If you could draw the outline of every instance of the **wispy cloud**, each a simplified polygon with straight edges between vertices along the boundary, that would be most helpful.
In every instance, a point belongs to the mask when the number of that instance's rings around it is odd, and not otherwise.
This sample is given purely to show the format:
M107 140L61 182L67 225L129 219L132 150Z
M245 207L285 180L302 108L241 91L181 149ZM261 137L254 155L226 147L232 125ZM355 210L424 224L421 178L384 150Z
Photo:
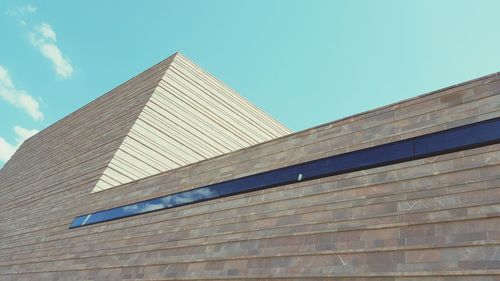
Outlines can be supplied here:
M164 205L162 204L145 204L143 208L139 211L142 213L157 210L164 208Z
M16 139L18 143L22 143L23 142L27 139L39 132L38 130L34 129L27 129L19 126L15 126L14 129L15 132L18 137L17 139Z
M124 206L123 209L126 212L135 212L139 208L137 204L133 204L133 205Z
M19 7L20 12L25 13L36 13L37 9L37 7L31 4L26 4L26 5Z
M27 129L19 126L15 126L14 129L15 132L17 137L16 138L15 143L10 143L7 141L2 137L0 137L0 162L5 162L9 160L10 158L25 140L37 133L38 133L38 130L34 129Z
M73 68L68 59L64 56L59 48L56 44L57 38L56 33L52 27L47 23L44 22L34 27L34 31L29 34L30 41L33 46L39 49L43 56L44 56L51 61L53 65L58 76L64 79L67 79L71 77L73 73Z
M56 40L56 34L55 32L49 24L45 23L41 23L41 24L36 26L35 29L37 31L45 38L46 38L55 42Z
M212 198L217 195L214 191L208 188L198 188L200 189L196 189L179 193L174 196L172 200L172 204L181 204L188 203L199 200Z
M32 14L36 13L37 9L37 7L31 4L27 4L20 6L7 10L6 14L13 16L20 16L26 14Z
M73 67L67 57L62 52L57 43L57 36L55 31L49 23L45 22L35 25L30 24L27 20L31 16L37 12L37 7L31 4L27 4L7 10L6 14L17 18L21 25L29 29L28 37L31 44L40 51L40 53L52 63L57 76L63 79L67 79L71 77L73 73Z
M124 212L129 213L142 213L157 210L161 209L165 207L164 204L161 203L157 204L147 203L145 204L140 204L142 205L136 204L130 205L122 207Z
M39 103L31 96L25 91L17 89L11 79L7 69L0 65L0 96L5 100L15 106L21 108L29 115L35 120L43 120L43 115L39 108Z
M0 137L0 162L7 162L10 157L14 154L17 149L17 146L6 141L4 138Z

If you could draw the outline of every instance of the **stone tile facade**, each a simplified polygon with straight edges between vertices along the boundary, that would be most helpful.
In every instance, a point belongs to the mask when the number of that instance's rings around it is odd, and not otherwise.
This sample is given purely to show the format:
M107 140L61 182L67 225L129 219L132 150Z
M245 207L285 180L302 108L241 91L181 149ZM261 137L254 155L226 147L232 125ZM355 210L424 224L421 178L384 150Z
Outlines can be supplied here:
M71 155L46 155L43 164L29 163L31 153L36 154L38 144L50 147L65 126L50 128L43 134L28 141L22 154L18 154L0 173L0 280L275 280L452 281L500 281L500 144L493 145L392 165L302 182L70 230L68 226L75 216L294 164L468 124L500 116L500 76L496 74L296 133L234 152L95 193L91 192L103 169L98 167L109 148L104 142L90 152L77 150L74 159L86 155L87 161L50 167L51 157L71 157Z

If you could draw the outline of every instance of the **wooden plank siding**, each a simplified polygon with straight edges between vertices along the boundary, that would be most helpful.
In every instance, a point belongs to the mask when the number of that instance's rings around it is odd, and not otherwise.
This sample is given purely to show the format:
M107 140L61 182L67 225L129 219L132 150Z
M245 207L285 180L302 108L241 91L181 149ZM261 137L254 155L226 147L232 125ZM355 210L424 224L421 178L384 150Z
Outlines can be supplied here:
M98 182L93 191L99 191L210 158L283 136L292 133L288 129L248 102L235 92L178 53L173 58L153 93Z
M4 202L27 195L33 196L37 194L46 192L49 185L59 182L76 179L85 173L93 172L97 175L96 182L127 134L150 97L173 57L169 58L128 81L44 130L24 142L0 172L2 196L0 202Z
M0 280L328 280L436 280L491 281L500 279L500 144L492 145L408 162L302 182L74 229L67 229L73 218L79 215L316 159L434 132L500 116L500 75L494 74L445 89L203 160L97 192L91 193L117 148L124 145L126 130L117 130L114 136L96 135L91 126L81 130L90 143L72 156L70 150L61 150L76 144L74 131L65 132L66 126L86 126L73 124L85 116L96 114L98 107L107 108L107 100L82 110L28 140L0 172ZM138 125L137 136L148 126L115 111L109 118L129 129ZM208 88L206 78L197 67L191 73L193 81ZM186 73L188 65L182 58L171 72ZM146 118L159 129L168 127L148 112ZM236 97L227 107L237 110L246 103ZM163 75L159 84L169 88ZM146 115L145 110L137 110L134 115ZM251 122L246 125L239 130L251 130ZM58 147L51 155L50 144ZM270 121L269 131L277 130ZM208 108L214 104L204 99ZM102 144L98 138L108 138ZM199 145L194 138L190 144ZM146 102L154 100L155 93ZM33 156L38 162L30 162Z

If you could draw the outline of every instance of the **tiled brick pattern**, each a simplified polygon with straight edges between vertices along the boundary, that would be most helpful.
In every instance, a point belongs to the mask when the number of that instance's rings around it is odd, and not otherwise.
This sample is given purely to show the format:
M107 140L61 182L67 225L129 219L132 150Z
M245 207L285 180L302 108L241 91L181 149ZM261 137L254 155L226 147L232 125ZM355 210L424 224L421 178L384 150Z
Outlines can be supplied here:
M79 171L87 168L83 165L63 172L67 175L75 172L79 177L48 176L35 181L11 180L21 169L11 169L8 165L2 172L2 190L9 190L13 195L0 198L0 280L309 280L418 281L491 281L500 279L500 144L393 165L283 186L270 189L70 230L68 226L74 216L153 197L318 158L428 133L500 116L500 75L492 75L483 78L307 130L298 133L91 195L93 177ZM32 189L41 189L45 192L31 196Z

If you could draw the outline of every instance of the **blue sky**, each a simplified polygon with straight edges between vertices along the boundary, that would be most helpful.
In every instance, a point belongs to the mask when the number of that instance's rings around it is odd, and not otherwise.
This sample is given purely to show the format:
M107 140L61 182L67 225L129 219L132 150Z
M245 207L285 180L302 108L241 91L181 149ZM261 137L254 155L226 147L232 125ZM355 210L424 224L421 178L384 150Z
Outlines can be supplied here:
M423 1L310 1L255 1L87 1L1 1L0 7L0 167L26 137L46 127L175 52L179 51L231 86L252 102L295 131L310 127L481 76L500 70L500 1Z

